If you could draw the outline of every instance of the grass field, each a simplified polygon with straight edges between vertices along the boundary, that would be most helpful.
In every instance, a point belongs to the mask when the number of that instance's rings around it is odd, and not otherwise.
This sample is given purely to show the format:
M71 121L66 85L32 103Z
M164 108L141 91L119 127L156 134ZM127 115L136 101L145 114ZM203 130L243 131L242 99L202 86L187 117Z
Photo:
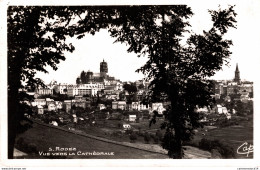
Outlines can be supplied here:
M53 156L50 158L86 159L164 159L169 157L166 155L153 153L132 148L124 146L109 143L93 139L67 132L40 125L34 123L33 127L17 137L17 142L21 137L27 144L32 144L37 146L37 151L45 153L58 153L63 155ZM68 156L68 153L64 156L63 152L57 151L55 149L56 147L63 148L76 148L76 151L72 151L76 154ZM104 152L109 153L113 152L115 155L81 155L83 154L78 155L77 152L84 153L91 152ZM39 153L33 154L27 156L27 158L43 159L47 157L44 157L39 155ZM49 152L50 148L55 151ZM18 148L18 149L22 151L22 148Z
M66 158L95 158L100 159L104 158L109 159L126 158L130 159L133 158L140 158L144 159L149 158L153 159L158 158L167 158L167 155L160 155L134 149L122 146L117 146L114 144L110 144L92 139L88 139L88 138L50 128L47 128L40 125L34 124L33 128L18 136L17 139L22 138L28 143L36 145L38 150L47 152L49 148L56 147L68 147L77 146L77 150L85 152L89 152L93 151L100 152L108 152L113 150L117 155L111 156L88 156L84 155L66 156ZM220 142L228 144L236 152L237 148L245 142L253 144L253 118L249 118L251 119L239 121L239 125L212 129L208 126L206 126L202 129L199 129L196 133L192 142L198 146L199 141L203 138L211 140L219 140ZM75 129L79 129L87 134L121 142L130 142L129 135L122 133L114 133L124 130L118 127L119 120L102 120L97 122L97 126L79 126L77 125ZM140 129L142 132L146 131L150 133L155 133L157 129L160 129L161 120L149 127L149 121L147 120L139 123L129 123L136 131ZM253 153L249 153L248 157L246 155L236 154L236 158L242 158L244 159L249 158L253 158ZM143 136L137 136L136 144L144 144L144 140ZM30 155L32 157L39 158L39 154L34 156ZM150 143L155 142L151 139Z
M237 154L237 148L243 144L245 142L249 142L247 143L253 144L253 119L248 120L250 121L243 121L239 123L239 126L231 126L222 128L218 128L210 130L206 127L203 128L205 129L200 129L196 134L194 137L193 141L194 143L198 143L202 138L214 140L218 140L229 145L230 146L234 149L237 158L242 158L244 159L249 158L253 158L253 154L251 152L248 157L245 155ZM203 132L206 135L202 135Z
M123 128L119 128L118 125L118 123L122 122L119 120L106 120L105 123L101 120L102 121L97 121L98 126L79 126L75 128L78 129L79 129L84 132L92 135L105 138L116 141L123 142L130 142L129 135L122 132L123 130ZM151 134L156 134L154 133L158 130L156 129L160 129L160 125L162 121L158 121L156 124L149 127L149 120L148 120L137 123L132 123L134 122L127 123L131 125L132 129L133 130L137 132L140 129L142 133L147 132L148 132ZM144 143L144 137L142 136L137 135L137 138L136 143ZM151 143L155 142L151 139L150 143ZM164 133L163 130L162 133ZM119 132L121 133L116 133Z

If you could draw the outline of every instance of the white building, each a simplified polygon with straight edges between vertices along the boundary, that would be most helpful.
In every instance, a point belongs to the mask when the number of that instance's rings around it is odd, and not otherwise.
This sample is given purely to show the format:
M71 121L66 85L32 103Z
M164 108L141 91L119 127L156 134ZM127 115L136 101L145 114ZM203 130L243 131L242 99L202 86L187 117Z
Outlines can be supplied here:
M225 115L226 113L227 115L228 111L226 107L222 107L222 111Z
M47 88L39 88L41 89L37 89L37 93L40 95L48 95L53 94L53 89Z
M42 106L40 105L38 105L37 108L38 114L43 114L44 112L44 110Z
M46 104L46 100L44 99L34 99L33 103L32 101L31 104L33 106L45 106Z
M132 102L132 109L135 110L139 110L137 111L144 110L148 110L149 109L149 105L147 108L147 106L142 104L139 102Z
M136 115L129 115L129 121L132 122L136 121Z
M97 106L99 110L107 109L106 108L104 104L98 104L98 106Z
M113 101L112 104L112 109L116 110L118 107L118 102L117 101Z
M67 88L67 93L69 96L82 95L82 96L84 95L88 95L92 96L97 95L97 92L103 90L104 88L104 84L100 83L92 83L88 84L84 84L72 85L68 85Z
M56 109L56 105L53 103L49 103L48 106L48 111L55 111Z
M67 94L67 84L60 84L56 86L59 93L62 94Z
M163 114L163 111L166 109L164 108L162 103L152 103L151 106L151 111L152 111L156 110L158 113L159 114Z
M222 114L223 112L222 106L221 105L217 105L216 107L216 111L218 114Z
M129 124L123 124L123 128L124 130L128 130L132 128L131 127Z
M56 108L58 109L62 109L63 107L63 103L60 101L55 101Z
M126 108L126 102L124 101L118 101L118 109L125 110Z

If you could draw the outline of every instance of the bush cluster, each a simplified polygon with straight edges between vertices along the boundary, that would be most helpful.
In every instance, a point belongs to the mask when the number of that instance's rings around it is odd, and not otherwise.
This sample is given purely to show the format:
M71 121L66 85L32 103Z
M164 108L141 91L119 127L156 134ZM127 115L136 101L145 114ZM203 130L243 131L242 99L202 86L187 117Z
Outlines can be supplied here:
M144 138L145 143L149 144L149 143L151 139L150 135L147 131L146 133L145 131Z
M204 150L211 151L212 149L216 149L221 155L224 158L235 158L235 154L234 149L230 146L226 144L221 143L219 140L210 140L203 138L199 143L199 148Z
M112 132L111 136L118 137L122 137L122 132L118 131L113 131L115 132Z
M127 129L126 131L125 129L125 134L129 135L133 133L133 130L131 129Z
M133 132L132 132L129 137L130 138L130 142L134 143L137 139L137 135Z
M222 127L226 127L230 126L239 125L239 124L238 120L232 119L229 120L225 119L223 120L218 120L216 123L217 126Z

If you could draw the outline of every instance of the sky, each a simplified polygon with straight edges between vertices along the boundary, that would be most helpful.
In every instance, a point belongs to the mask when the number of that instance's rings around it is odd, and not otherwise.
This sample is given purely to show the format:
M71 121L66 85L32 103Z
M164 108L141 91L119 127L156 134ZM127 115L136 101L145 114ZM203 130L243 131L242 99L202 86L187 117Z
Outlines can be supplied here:
M57 71L53 71L50 67L46 67L50 74L38 73L36 76L48 83L53 80L55 80L60 83L76 84L76 78L80 75L81 71L88 71L99 72L99 66L101 61L105 60L108 64L108 74L122 81L133 81L141 79L145 76L140 73L134 72L148 61L146 57L138 58L135 53L127 53L127 44L113 43L116 39L111 38L107 30L104 29L94 35L94 36L88 34L83 38L79 40L75 38L68 39L68 42L72 42L75 47L75 51L73 53L65 52L66 60L60 63ZM234 78L234 72L237 63L240 71L240 78L245 80L254 81L256 78L256 69L259 65L258 52L260 45L260 33L259 25L257 23L260 17L260 13L258 10L260 5L260 1L252 0L247 1L239 1L239 3L231 4L229 5L236 5L234 9L238 15L237 16L237 29L231 28L225 38L233 40L233 45L230 49L232 53L230 60L229 66L223 66L222 70L217 72L211 79L224 80L229 80ZM189 21L192 26L191 30L196 33L202 33L202 31L210 29L212 24L208 9L218 9L218 3L209 4L209 3L199 5L195 3L187 4L190 6L194 14ZM228 6L225 4L221 4L221 9Z

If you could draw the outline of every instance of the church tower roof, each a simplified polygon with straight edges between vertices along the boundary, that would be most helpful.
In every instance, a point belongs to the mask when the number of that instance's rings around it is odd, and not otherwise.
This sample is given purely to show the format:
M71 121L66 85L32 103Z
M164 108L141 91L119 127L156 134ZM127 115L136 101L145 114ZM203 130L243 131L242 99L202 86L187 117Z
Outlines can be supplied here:
M239 72L238 66L238 62L236 65L236 70L234 71Z
M240 73L238 67L238 62L236 65L235 76L234 81L238 83L240 83Z

